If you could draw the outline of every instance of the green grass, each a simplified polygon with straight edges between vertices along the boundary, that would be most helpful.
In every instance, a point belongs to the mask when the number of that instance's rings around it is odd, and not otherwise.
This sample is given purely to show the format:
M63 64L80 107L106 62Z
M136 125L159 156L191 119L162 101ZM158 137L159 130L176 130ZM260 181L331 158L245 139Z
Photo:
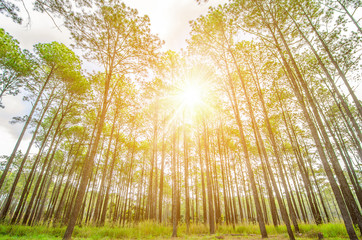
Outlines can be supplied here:
M161 239L170 238L172 231L172 226L150 222L142 222L137 225L125 227L113 226L98 227L92 226L76 227L73 234L73 239L85 239L89 240L108 239ZM200 224L191 224L189 234L186 233L186 225L181 223L178 227L178 237L188 239L217 239L216 236L222 236L226 239L234 239L242 237L244 239L260 239L260 233L258 225L248 224L237 225L235 227L223 225L218 226L216 235L209 235L209 231L207 226ZM0 240L5 239L61 239L65 231L65 227L58 227L36 226L32 227L16 225L0 225ZM342 223L331 223L320 225L299 224L300 232L296 239L316 239L319 232L323 233L324 237L328 239L344 239L349 238ZM277 229L272 226L267 226L267 231L270 239L288 239L285 226L279 226ZM233 236L230 234L238 234L238 236Z

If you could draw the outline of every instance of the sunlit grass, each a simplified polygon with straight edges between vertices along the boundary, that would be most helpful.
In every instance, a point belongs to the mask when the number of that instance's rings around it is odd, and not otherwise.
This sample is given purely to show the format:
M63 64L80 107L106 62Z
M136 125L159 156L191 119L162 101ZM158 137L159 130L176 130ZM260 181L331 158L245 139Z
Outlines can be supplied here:
M73 239L154 239L156 238L161 239L170 238L172 231L172 226L153 222L146 221L138 224L124 227L114 226L108 226L100 227L92 226L76 227L73 234ZM234 227L230 225L219 225L215 235L211 236L209 234L208 226L203 224L190 224L189 233L186 233L186 224L179 224L178 229L178 236L182 238L191 239L213 239L217 236L224 236L226 239L234 237L230 234L236 234L240 237L247 239L259 239L260 235L259 226L254 224L239 224ZM65 231L65 227L58 227L36 226L32 227L15 225L0 225L0 239L61 239ZM331 223L329 224L316 225L302 224L299 225L301 234L297 235L297 239L316 239L319 232L323 234L325 238L332 239L346 239L348 236L343 223ZM288 239L286 228L285 226L279 226L278 228L268 225L267 228L268 235L273 239Z

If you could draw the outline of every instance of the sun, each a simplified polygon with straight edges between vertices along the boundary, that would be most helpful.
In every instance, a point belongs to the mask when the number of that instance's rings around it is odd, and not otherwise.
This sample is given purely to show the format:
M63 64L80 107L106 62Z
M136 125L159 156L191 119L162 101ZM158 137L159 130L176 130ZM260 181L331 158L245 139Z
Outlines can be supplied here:
M214 109L213 105L214 95L213 86L211 81L207 81L211 78L208 75L202 72L195 72L198 74L189 74L179 79L172 90L168 96L164 98L164 101L167 102L171 114L165 129L169 129L170 126L174 126L174 124L186 124L190 126L197 125L204 118L208 116L212 113Z
M192 109L202 104L202 88L199 86L195 84L187 84L182 90L180 94L181 101L185 108L189 108Z
M199 79L192 78L188 79L185 79L178 87L173 98L170 98L170 104L172 104L176 107L171 121L178 119L182 119L186 122L191 123L202 113L202 110L205 106L205 87L201 85L201 81Z

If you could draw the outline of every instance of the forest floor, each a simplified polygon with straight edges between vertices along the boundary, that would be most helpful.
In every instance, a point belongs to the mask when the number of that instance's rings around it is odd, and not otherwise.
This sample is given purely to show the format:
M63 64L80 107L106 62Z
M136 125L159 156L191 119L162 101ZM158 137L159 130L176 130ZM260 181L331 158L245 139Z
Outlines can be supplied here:
M168 225L163 225L149 222L145 222L137 225L138 226L124 227L111 226L99 227L88 226L82 227L76 227L73 234L73 240L97 240L102 239L106 240L117 239L171 239L172 227ZM191 224L189 234L186 234L186 226L182 223L178 228L178 237L172 239L192 239L196 240L223 239L230 239L261 240L258 226L251 224L238 225L234 227L223 225L218 226L216 234L209 236L207 226ZM61 239L65 231L65 227L36 226L6 225L0 225L0 240L11 239L41 239L46 240ZM296 235L296 239L301 240L318 239L318 233L322 233L325 239L337 240L338 239L349 239L343 224L339 223L329 223L320 225L300 224L300 233ZM267 226L268 236L268 240L288 240L285 226L281 226L277 228L271 226Z

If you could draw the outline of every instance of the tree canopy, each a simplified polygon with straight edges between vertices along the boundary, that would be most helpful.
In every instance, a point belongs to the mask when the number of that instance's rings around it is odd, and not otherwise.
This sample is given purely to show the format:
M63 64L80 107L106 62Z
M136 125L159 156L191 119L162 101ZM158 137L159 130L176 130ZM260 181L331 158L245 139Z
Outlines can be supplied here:
M152 30L148 16L140 16L138 11L117 0L67 1L37 1L33 4L38 11L61 16L74 44L71 48L59 42L35 44L32 52L19 48L19 42L0 28L0 53L1 99L21 92L32 105L28 115L19 118L24 125L15 145L1 170L0 185L1 221L16 225L66 226L63 239L71 239L76 225L87 226L132 228L145 222L172 227L172 237L177 237L180 225L189 234L204 223L211 235L223 230L224 225L235 227L241 224L257 225L261 238L266 238L281 225L291 240L304 234L304 224L317 225L343 222L346 237L357 240L362 228L361 162L362 158L362 110L358 87L361 81L361 29L359 25L360 2L339 0L297 1L262 0L258 1L231 0L224 4L209 8L207 13L190 22L191 29L186 49L177 52L162 48L163 42ZM0 10L19 22L16 5L1 1ZM18 150L26 132L31 132L31 139L24 153ZM84 70L83 60L97 66L97 71ZM82 56L77 56L72 48L82 51Z

